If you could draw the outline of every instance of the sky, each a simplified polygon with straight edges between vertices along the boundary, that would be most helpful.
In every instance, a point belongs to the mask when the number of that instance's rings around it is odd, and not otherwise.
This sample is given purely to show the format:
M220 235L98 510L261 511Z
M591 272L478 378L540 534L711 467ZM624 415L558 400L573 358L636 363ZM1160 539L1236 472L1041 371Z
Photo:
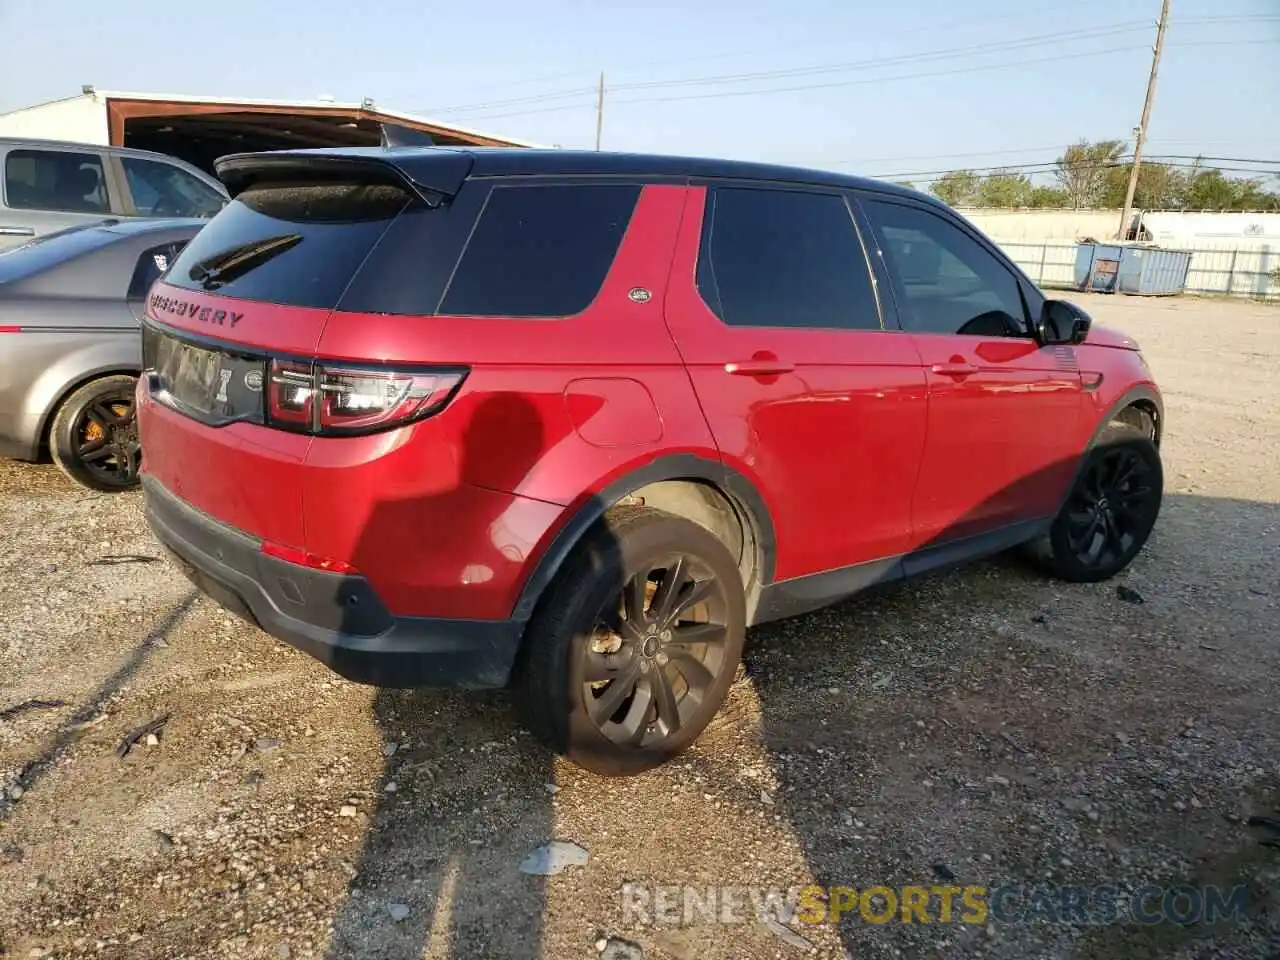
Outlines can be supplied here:
M451 3L393 0L354 4L347 0L223 0L207 4L87 0L0 0L0 112L77 93L83 83L102 89L266 98L359 100L546 145L593 147L596 82L605 73L603 148L772 161L927 183L939 170L1046 163L1077 139L1131 138L1141 111L1160 0L877 0L693 0L687 5L658 0L643 4L573 0L463 0ZM1148 156L1195 155L1280 161L1280 0L1174 0L1149 132Z

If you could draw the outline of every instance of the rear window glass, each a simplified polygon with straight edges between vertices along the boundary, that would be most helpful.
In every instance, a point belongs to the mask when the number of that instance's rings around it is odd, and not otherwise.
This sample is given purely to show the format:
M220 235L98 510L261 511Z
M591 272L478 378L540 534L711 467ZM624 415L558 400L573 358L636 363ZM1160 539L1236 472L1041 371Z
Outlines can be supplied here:
M165 280L178 287L264 302L330 309L336 306L345 288L393 220L411 200L400 187L379 184L326 182L305 184L258 184L241 193L209 222L183 250Z
M120 238L105 229L89 226L72 228L52 234L46 234L19 246L0 252L0 284L33 275L116 242Z
M595 298L611 266L641 191L638 185L601 184L597 185L539 185L494 187L445 293L438 312L447 315L542 318L571 316L585 310Z

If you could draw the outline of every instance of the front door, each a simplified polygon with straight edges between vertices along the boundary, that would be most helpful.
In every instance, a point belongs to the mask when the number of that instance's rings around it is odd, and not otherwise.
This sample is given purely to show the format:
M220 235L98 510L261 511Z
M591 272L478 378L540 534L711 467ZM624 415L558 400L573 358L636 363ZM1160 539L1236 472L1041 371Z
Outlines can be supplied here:
M909 331L923 362L929 389L928 439L912 511L916 549L1055 515L1066 492L1078 452L1073 448L1082 411L1081 382L1073 346L1041 346L1032 338L1024 294L1017 276L978 236L948 215L909 201L866 195L861 199L891 281L903 327Z
M753 481L769 507L776 533L775 580L785 580L901 555L911 540L911 496L924 444L926 384L911 337L885 329L867 255L846 199L839 194L764 186L691 187L667 298L667 320L724 461ZM879 578L872 564L866 580Z

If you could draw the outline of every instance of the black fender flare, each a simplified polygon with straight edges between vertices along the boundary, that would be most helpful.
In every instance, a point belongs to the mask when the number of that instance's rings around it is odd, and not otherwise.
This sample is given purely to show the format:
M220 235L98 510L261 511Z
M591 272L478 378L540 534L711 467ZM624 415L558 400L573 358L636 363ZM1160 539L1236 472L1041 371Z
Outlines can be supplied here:
M1154 443L1159 447L1164 427L1164 409L1162 399L1158 392L1150 386L1140 384L1131 388L1119 397L1099 420L1083 453L1087 454L1095 445L1110 423L1118 413L1140 401L1149 402L1156 410L1155 434Z
M537 562L520 593L512 615L513 620L527 621L532 615L540 598L587 531L624 497L652 483L670 480L689 480L707 482L727 496L743 523L748 524L757 545L759 565L756 578L761 585L771 583L773 579L776 553L776 540L772 518L763 498L753 483L737 470L717 460L694 454L671 454L654 460L614 481L582 503L559 531Z
M1117 414L1138 402L1142 401L1150 403L1156 410L1154 442L1158 451L1164 425L1164 409L1162 399L1158 392L1150 386L1140 384L1129 389L1116 400L1112 404L1100 418L1078 458L1072 474L1071 480L1065 491L1060 506L1054 515L1055 519L1069 500L1087 460L1088 456Z

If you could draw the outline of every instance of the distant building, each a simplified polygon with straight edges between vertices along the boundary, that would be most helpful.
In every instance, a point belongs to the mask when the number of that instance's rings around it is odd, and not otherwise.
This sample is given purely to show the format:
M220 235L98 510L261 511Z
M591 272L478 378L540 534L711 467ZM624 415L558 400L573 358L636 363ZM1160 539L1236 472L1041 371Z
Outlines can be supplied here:
M383 123L428 134L439 145L530 146L534 144L377 107L372 100L344 103L331 100L291 101L101 91L85 86L82 94L0 114L0 136L47 139L133 147L174 155L209 171L217 157L233 153L292 148L378 145Z

